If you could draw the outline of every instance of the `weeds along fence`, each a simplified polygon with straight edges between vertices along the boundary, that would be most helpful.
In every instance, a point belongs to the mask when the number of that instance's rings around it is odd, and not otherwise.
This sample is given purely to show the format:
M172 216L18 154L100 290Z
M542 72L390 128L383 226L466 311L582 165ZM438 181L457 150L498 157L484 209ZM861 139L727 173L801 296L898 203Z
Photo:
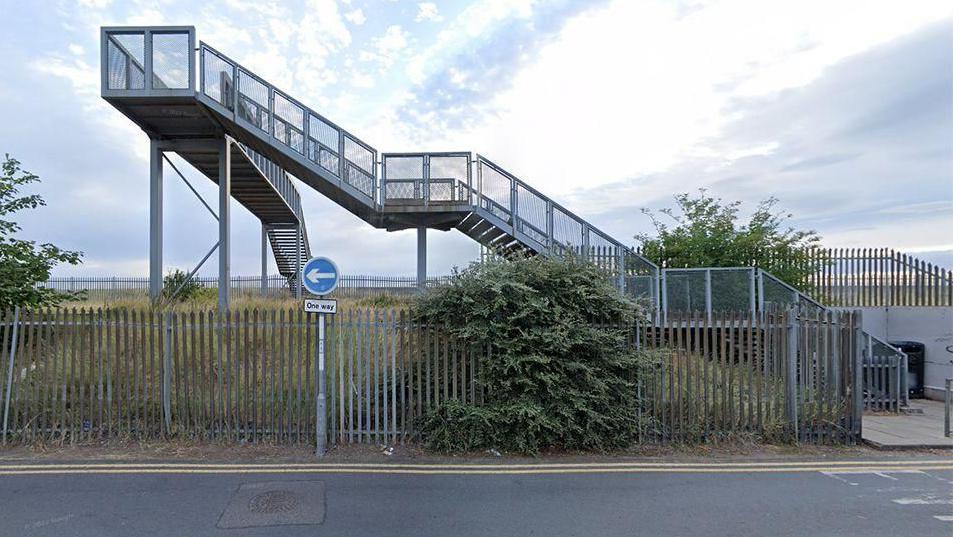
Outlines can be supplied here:
M127 310L60 310L5 312L0 323L0 399L3 403L3 442L67 441L122 437L146 439L174 436L250 442L309 443L315 442L317 319L293 310L163 313ZM643 442L696 442L741 435L786 441L849 443L859 439L858 371L854 360L859 322L853 313L825 313L806 318L782 311L758 315L725 312L708 319L702 314L672 315L664 325L623 326L635 347L657 351L658 358L638 380ZM493 357L446 336L439 328L412 323L406 311L352 310L328 318L326 335L327 433L330 444L361 443L389 444L416 438L415 420L429 409L449 399L481 403L480 362Z

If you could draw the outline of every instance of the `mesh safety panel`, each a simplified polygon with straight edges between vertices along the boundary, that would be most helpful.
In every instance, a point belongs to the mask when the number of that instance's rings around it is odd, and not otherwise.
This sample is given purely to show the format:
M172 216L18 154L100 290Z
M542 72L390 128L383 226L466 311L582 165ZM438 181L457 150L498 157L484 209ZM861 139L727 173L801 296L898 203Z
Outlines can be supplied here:
M202 53L203 64L202 75L203 90L205 94L229 109L233 109L232 99L234 67L231 63L209 50L203 48Z
M261 129L270 132L269 91L268 87L252 75L240 69L239 74L239 92L241 97L239 103L239 113L243 119L250 122Z
M357 166L369 176L373 177L374 169L375 156L374 152L365 147L354 139L347 135L345 135L344 155L346 160Z
M772 276L762 273L762 289L763 295L762 300L764 309L787 309L797 304L798 300L798 293L780 282Z
M668 312L706 312L705 291L705 275L703 271L665 271L665 288Z
M568 248L573 249L577 249L583 245L583 226L581 222L562 210L558 207L553 207L553 237L555 241Z
M189 74L189 62L190 58L189 37L187 33L161 33L152 35L153 88L185 89L190 87Z
M280 93L275 92L274 97L275 131L274 135L280 141L300 153L304 153L304 139L303 134L304 124L304 109L291 101Z
M517 215L520 220L520 229L539 242L545 244L549 241L546 236L547 224L547 205L546 200L517 181Z
M344 180L369 197L374 198L374 178L351 164L347 169Z
M493 202L489 208L503 218L507 218L510 211L511 182L509 178L492 167L481 162L480 166L482 179L481 192L484 197Z
M431 178L428 184L430 201L454 201L454 180L440 179Z
M423 175L424 160L422 156L395 157L389 156L385 158L385 175L388 180L393 179L410 179L423 180L424 174Z
M732 269L711 269L711 300L713 312L734 311L745 311L751 308L751 280L755 269L736 270Z
M315 115L311 114L309 118L309 129L311 138L337 154L339 145L339 131L335 128Z
M435 178L444 179L453 179L459 182L468 183L468 158L465 156L432 156L430 159L430 175L431 179Z
M402 200L409 199L417 199L420 195L416 193L420 182L412 180L389 180L385 185L385 195L386 199Z
M144 89L145 41L144 34L110 34L107 47L108 77L108 89Z

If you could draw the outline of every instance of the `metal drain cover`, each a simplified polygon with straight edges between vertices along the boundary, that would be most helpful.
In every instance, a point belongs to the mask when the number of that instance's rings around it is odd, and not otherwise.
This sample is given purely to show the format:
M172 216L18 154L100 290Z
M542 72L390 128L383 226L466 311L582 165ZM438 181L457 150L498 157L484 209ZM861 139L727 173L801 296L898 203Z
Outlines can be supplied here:
M323 523L325 515L325 490L323 481L276 481L276 482L243 483L234 494L220 517L217 526L224 529L284 525L306 525Z

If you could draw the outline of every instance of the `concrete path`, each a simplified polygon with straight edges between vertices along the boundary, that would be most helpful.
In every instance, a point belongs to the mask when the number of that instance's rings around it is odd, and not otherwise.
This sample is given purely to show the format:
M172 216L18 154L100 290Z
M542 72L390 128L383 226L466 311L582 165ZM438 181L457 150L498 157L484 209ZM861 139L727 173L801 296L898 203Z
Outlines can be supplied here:
M889 536L948 537L953 534L953 459L924 456L900 460L684 464L658 463L514 465L231 465L157 464L49 465L9 464L0 467L0 536L259 536L547 536L764 536Z
M907 409L899 414L868 414L863 417L863 440L873 446L881 448L953 448L953 438L944 436L944 407L942 402L922 399L912 399Z

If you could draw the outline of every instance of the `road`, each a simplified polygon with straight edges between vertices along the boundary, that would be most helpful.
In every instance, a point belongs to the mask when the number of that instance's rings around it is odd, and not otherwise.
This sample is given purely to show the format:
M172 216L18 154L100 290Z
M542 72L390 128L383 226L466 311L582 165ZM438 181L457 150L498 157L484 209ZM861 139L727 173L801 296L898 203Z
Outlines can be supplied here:
M0 468L0 535L7 536L346 536L631 536L635 535L698 536L941 536L953 536L953 457L937 456L909 461L698 464L627 463L614 465L480 466L375 465L327 466L276 465L262 466L159 465L37 466L10 463Z

